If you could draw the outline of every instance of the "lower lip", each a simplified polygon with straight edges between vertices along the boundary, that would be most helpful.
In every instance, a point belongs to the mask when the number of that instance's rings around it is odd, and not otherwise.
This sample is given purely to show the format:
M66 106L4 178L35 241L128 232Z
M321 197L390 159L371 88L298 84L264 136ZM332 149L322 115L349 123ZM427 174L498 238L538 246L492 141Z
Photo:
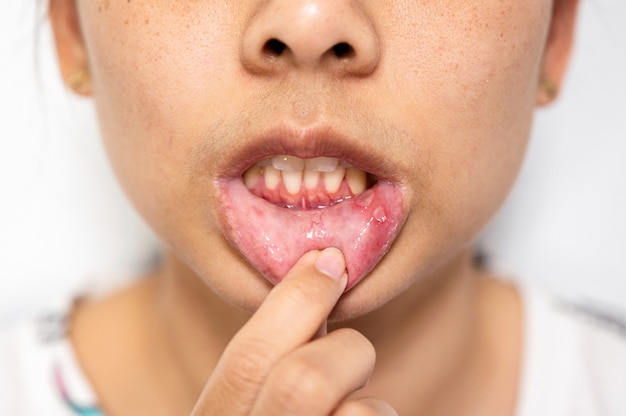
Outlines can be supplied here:
M223 206L222 222L227 240L268 280L273 284L280 282L301 256L311 250L319 250L329 247L336 247L344 253L348 275L347 291L363 279L384 256L397 236L405 219L401 186L385 182L379 182L372 188L356 197L326 208L306 210L296 210L280 207L250 193L240 179L227 179L218 182Z

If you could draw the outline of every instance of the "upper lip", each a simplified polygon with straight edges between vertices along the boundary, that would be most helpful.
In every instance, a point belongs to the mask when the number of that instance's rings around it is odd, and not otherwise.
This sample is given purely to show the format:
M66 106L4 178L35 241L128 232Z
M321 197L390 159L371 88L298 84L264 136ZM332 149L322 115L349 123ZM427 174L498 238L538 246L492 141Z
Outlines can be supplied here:
M401 182L401 176L398 167L379 149L368 143L368 137L359 138L343 133L328 125L316 125L303 128L284 124L264 131L240 144L234 144L219 162L218 167L219 176L226 179L240 177L246 169L262 159L278 155L290 155L305 159L324 156L336 158L373 175L379 180L389 182Z

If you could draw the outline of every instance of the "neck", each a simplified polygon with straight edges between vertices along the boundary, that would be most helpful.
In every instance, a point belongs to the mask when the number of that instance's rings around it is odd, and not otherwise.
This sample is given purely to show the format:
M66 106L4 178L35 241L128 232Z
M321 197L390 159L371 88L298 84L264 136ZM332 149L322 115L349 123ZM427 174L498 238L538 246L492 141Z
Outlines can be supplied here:
M376 311L346 324L362 332L375 346L377 353L377 365L369 386L359 394L380 396L393 403L401 414L422 414L432 408L431 401L444 391L450 393L450 386L463 374L476 351L478 317L476 304L477 294L476 272L472 265L470 253L464 253L424 281L417 282L395 299Z
M494 374L485 374L492 369L491 364L484 366L484 353L497 348L492 345L500 335L492 337L482 329L491 326L484 323L491 318L479 301L486 285L472 263L471 253L467 251L450 262L427 280L415 283L412 287L379 309L357 319L331 325L335 328L349 326L362 332L375 346L377 353L377 367L369 385L361 394L385 397L398 407L407 409L407 414L422 414L416 408L429 413L438 413L433 402L445 392L447 397L457 388L461 397L467 393L467 384L476 384L476 378L489 379ZM170 258L158 280L158 304L168 336L171 341L178 360L185 372L199 392L226 345L250 315L225 303L208 290L200 280L175 259ZM451 409L441 409L444 414Z
M217 296L190 270L176 258L169 255L156 279L155 304L163 325L164 334L169 341L174 360L178 362L189 380L196 388L198 396L208 377L229 341L249 318L250 314L227 303Z
M420 281L378 310L353 320L331 325L335 327L347 326L357 329L370 339L377 351L377 364L369 385L357 394L379 397L389 401L403 415L473 414L469 410L486 391L491 396L505 385L501 380L513 380L511 388L498 391L504 402L493 414L509 414L514 398L516 375L517 349L521 343L515 315L507 312L515 311L515 295L502 297L501 290L493 290L493 280L481 278L473 266L469 252L459 256L426 280ZM117 372L99 380L98 373L107 373L107 366L101 363L130 363L124 379L135 373L132 384L146 386L147 392L168 391L162 398L172 403L154 403L154 409L187 411L192 407L228 342L248 319L250 314L227 304L209 290L202 281L174 257L168 257L158 274L122 296L78 310L74 341L83 365L96 387L122 385L111 381ZM129 343L120 344L120 355L109 356L111 351L99 351L98 361L89 359L96 347L108 341L89 333L90 329L105 326L112 316L116 319L109 333ZM105 403L120 395L114 389L97 391ZM461 408L449 407L450 402Z

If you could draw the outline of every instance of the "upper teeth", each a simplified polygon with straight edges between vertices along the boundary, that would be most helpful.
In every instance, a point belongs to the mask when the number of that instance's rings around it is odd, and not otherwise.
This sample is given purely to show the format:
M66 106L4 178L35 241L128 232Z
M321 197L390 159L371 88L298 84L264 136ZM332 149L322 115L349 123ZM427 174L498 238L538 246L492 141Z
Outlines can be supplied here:
M286 190L291 194L297 194L301 189L303 185L305 189L315 189L321 181L328 193L336 193L345 179L350 188L351 192L355 195L363 192L367 185L367 174L363 171L350 166L336 158L326 157L320 157L304 159L289 155L279 155L259 161L245 172L243 176L244 182L248 188L253 188L260 177L265 178L265 186L270 189L276 189L282 179Z
M305 165L307 170L311 170L323 172L332 172L337 169L338 163L339 165L339 160L334 158L324 157L316 157L318 158L306 159Z
M286 155L281 156L276 156L271 158L271 163L277 170L289 172L299 172L303 170L305 166L305 161L297 157Z
M338 168L339 160L335 158L325 157L319 157L308 159L303 159L289 155L280 155L262 161L257 165L266 166L271 162L271 165L278 170L282 171L295 172L304 170L304 169L313 171L324 172L332 172Z

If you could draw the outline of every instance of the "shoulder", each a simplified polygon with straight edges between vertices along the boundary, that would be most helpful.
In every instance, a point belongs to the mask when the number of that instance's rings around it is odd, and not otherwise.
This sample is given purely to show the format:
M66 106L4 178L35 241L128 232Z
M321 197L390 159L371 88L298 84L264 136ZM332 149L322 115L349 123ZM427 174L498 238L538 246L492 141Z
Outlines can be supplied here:
M525 316L525 355L523 365L519 416L542 414L576 416L574 415L595 416L626 415L626 319L626 312L612 309L605 306L560 301L529 290L524 290Z

